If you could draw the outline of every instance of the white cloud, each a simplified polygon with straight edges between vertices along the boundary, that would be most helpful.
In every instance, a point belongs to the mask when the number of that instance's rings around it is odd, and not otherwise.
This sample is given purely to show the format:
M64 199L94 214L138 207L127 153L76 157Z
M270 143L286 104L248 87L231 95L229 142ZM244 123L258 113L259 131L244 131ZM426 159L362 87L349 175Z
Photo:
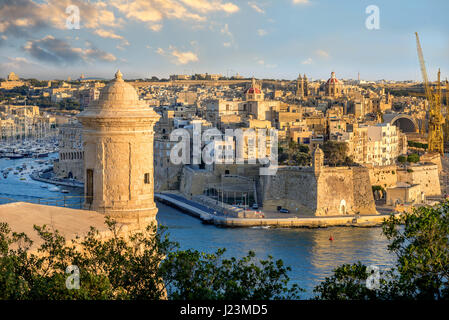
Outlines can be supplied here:
M124 38L120 44L116 46L117 49L124 50L125 48L123 47L128 46L131 44L125 39Z
M228 24L225 24L223 28L219 31L223 34L228 36L232 38L233 36L233 34L229 31L229 27Z
M162 24L153 24L149 26L150 29L155 32L158 32L162 30Z
M181 51L176 48L173 46L169 46L168 50L165 50L161 48L156 49L156 53L162 56L167 57L171 60L171 62L177 65L182 65L190 63L199 61L197 54L191 51Z
M308 4L311 2L308 0L292 0L292 3L295 4Z
M229 47L234 46L235 42L233 33L229 30L229 25L227 24L225 24L220 30L221 33L229 38L227 42L226 40L223 44L225 47Z
M64 40L56 38L50 34L41 39L27 41L25 45L21 48L35 59L45 62L56 64L70 64L82 61L87 62L104 61L111 62L116 60L116 57L112 54L97 48L90 42L86 40L86 48L72 47L69 43Z
M310 58L308 58L300 63L303 63L301 64L308 65L312 64L313 61L312 58L308 57Z
M199 60L197 55L194 53L190 51L182 52L175 49L171 52L171 54L175 59L175 64L180 64L182 65L187 64L191 62L196 62Z
M324 50L320 49L316 51L316 54L321 57L326 58L328 58L330 56L328 52Z
M239 11L239 7L231 2L224 2L221 0L140 0L113 0L112 4L129 19L134 19L141 22L159 22L165 19L177 19L184 20L203 21L207 20L206 14L214 12L223 12L228 14L232 14Z
M256 3L254 2L248 2L248 5L257 12L263 14L266 12Z
M239 11L239 7L231 2L223 3L219 0L182 0L180 1L187 5L193 9L202 13L206 13L214 11L222 11L228 13L234 13L238 11Z
M28 65L34 64L27 59L23 57L16 57L12 58L8 57L8 61L1 64L2 67L6 69L19 69L23 67L30 66Z
M119 39L123 39L123 37L114 33L113 31L110 31L102 29L96 29L93 33L103 38Z
M262 29L258 29L257 31L258 35L262 37L263 36L267 35L267 31Z

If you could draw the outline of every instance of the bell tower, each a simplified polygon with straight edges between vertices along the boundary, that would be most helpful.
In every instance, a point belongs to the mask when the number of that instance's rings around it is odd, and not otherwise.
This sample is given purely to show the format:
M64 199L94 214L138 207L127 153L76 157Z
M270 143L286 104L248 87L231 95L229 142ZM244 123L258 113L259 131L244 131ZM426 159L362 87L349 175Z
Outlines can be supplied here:
M154 200L153 159L153 140L154 134L153 127L160 117L155 111L140 100L134 87L124 81L121 72L117 71L115 79L102 89L98 100L92 101L86 109L77 116L83 126L83 132L85 183L85 209L94 210L109 216L118 222L142 225L155 222L157 210Z

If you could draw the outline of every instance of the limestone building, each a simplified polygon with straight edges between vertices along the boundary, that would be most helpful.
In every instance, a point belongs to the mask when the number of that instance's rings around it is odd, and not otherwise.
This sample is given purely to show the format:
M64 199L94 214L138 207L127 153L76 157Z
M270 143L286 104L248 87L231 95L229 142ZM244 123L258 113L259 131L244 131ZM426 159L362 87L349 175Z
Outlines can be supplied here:
M59 129L59 159L55 160L53 170L56 176L60 178L65 178L74 179L80 182L84 182L84 153L82 143L82 125L77 121L76 123L70 123L62 125Z
M110 216L119 222L145 224L154 222L157 210L154 200L153 145L153 128L160 116L143 102L139 100L136 90L122 79L122 75L119 70L115 75L115 79L102 89L99 99L92 102L78 117L83 126L85 181L85 208L97 211Z
M0 83L0 88L9 90L10 89L14 89L12 88L19 87L25 85L25 82L21 81L19 77L13 72L12 72L10 73L9 73L6 81Z

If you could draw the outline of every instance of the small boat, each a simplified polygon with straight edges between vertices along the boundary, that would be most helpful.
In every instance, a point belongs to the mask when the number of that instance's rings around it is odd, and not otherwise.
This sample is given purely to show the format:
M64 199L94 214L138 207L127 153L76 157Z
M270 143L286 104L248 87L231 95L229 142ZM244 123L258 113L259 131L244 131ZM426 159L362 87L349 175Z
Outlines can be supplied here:
M26 178L22 177L18 180L26 180Z
M48 188L48 186L46 185L42 185L39 187L44 188Z
M48 191L57 192L61 190L57 187L53 187L48 189L50 190Z
M69 191L65 189L61 190L62 193L69 193Z

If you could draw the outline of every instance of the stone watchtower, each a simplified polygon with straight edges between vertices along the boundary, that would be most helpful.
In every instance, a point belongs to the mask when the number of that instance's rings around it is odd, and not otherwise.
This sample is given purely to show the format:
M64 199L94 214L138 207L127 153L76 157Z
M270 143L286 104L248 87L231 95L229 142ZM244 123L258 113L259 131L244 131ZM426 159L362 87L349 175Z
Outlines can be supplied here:
M102 89L98 100L94 100L78 117L83 126L85 182L85 209L94 210L107 215L121 223L134 223L143 224L155 222L157 210L154 200L153 159L153 141L154 133L153 128L160 116L143 102L139 100L136 90L122 79L122 74L118 70L115 79Z
M317 145L313 153L313 160L312 158L313 164L313 168L315 175L315 176L319 176L324 165L324 153L321 148Z

